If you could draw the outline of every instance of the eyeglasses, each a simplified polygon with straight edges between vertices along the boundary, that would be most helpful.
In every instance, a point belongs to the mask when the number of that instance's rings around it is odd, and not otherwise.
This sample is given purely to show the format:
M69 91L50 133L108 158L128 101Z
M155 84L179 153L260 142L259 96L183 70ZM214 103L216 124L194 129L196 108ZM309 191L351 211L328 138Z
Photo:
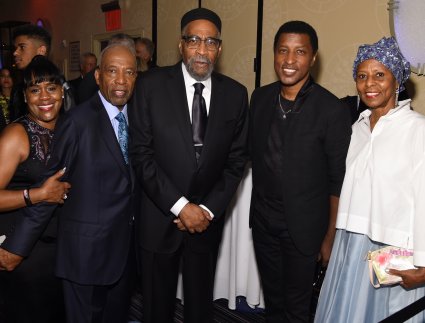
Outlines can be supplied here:
M201 39L200 37L195 35L196 36L182 36L182 38L185 42L188 48L191 49L198 49L203 41L205 45L205 46L208 51L216 51L220 45L221 44L221 40L216 38L210 37L204 38L206 39Z

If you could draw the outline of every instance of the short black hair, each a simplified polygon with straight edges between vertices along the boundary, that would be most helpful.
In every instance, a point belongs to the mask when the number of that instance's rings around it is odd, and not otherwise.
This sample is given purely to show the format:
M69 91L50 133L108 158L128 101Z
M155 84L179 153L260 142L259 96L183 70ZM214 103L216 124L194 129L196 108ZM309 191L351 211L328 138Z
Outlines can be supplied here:
M25 25L19 26L14 29L12 38L14 42L18 36L26 36L31 39L35 39L39 41L45 46L46 46L47 52L48 53L50 52L51 44L51 36L49 32L43 28L36 25L31 24L27 24Z
M315 30L312 26L307 23L303 21L290 21L283 24L278 30L275 36L274 41L273 49L276 50L277 44L279 40L281 34L286 33L301 34L305 34L309 36L310 42L314 53L318 52L318 38L317 34Z
M57 66L50 61L45 56L41 55L36 55L32 60L29 65L25 68L23 73L24 89L26 89L31 86L44 82L49 82L54 83L59 85L63 85L64 79L60 71Z

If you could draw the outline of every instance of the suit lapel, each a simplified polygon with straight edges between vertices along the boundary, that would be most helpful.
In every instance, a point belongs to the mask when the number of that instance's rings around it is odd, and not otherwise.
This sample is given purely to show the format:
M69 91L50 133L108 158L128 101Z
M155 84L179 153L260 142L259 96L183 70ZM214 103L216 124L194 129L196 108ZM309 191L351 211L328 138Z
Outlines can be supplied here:
M205 136L204 140L204 144L201 156L199 162L201 164L208 150L209 143L214 140L214 134L216 127L217 123L224 114L220 112L220 108L226 106L225 102L225 96L223 90L221 78L217 74L213 73L211 77L211 97L209 110L208 117L208 122Z
M116 162L120 169L125 175L126 177L130 177L128 166L126 165L117 139L107 112L106 111L98 95L97 95L94 103L99 115L98 122L98 127L100 134L100 136L103 140L107 148Z
M171 77L167 81L167 89L166 93L170 95L170 104L169 108L172 114L173 114L184 141L189 154L193 156L194 161L196 164L193 142L192 135L192 131L188 105L185 86L182 70L181 62L180 62L174 66L170 73Z

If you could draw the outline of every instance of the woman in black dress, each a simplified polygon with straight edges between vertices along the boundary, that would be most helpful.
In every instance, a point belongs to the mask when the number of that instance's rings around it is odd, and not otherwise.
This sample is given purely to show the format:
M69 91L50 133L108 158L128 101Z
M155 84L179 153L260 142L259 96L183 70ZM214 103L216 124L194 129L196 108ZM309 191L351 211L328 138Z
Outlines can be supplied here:
M50 154L51 144L55 126L63 100L62 78L58 68L44 57L36 56L24 71L24 93L29 113L8 125L0 135L0 235L8 235L9 230L13 230L13 223L19 220L22 208L39 202L63 203L70 188L69 183L59 181L63 172L59 172L45 181L40 187L36 187L46 169ZM0 294L4 307L5 322L12 323L40 322L47 323L60 323L65 321L64 316L63 299L60 280L54 276L54 267L56 247L56 221L54 216L30 254L13 272L0 271Z

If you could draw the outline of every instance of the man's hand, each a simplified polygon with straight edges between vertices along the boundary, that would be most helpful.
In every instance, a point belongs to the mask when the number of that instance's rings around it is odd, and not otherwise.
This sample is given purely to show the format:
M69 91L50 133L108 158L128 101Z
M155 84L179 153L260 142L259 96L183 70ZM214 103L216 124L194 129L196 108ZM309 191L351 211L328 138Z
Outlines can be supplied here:
M320 253L319 254L318 259L321 263L322 267L327 267L330 258L334 240L335 234L335 228L334 230L330 229L325 236L325 237L321 245Z
M186 227L183 224L179 218L175 218L173 222L177 225L177 228L181 231L187 231Z
M329 213L329 222L327 231L323 241L322 242L319 255L317 260L321 262L322 267L327 267L330 258L334 240L336 232L336 221L339 201L339 197L330 195L329 204L330 208Z
M212 219L208 211L205 210L199 206L195 204L191 203L187 203L180 212L178 219L174 220L178 228L183 231L188 230L191 234L196 232L200 233L206 230L209 225L209 223Z
M402 270L390 269L389 268L388 273L392 275L399 276L402 278L402 282L400 284L403 288L408 289L415 288L425 284L425 267L419 267L416 269Z
M21 262L23 259L23 257L9 252L7 250L0 248L0 270L4 270L11 271L15 269Z

